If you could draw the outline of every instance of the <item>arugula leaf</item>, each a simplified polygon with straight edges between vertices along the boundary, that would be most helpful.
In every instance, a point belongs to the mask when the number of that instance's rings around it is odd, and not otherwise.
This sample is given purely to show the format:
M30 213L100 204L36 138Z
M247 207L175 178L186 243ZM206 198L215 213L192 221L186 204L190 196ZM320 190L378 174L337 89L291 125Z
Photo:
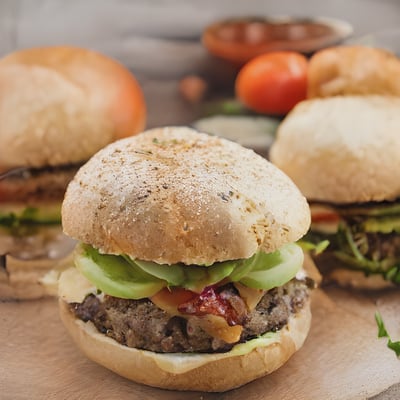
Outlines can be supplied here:
M300 240L296 243L304 250L302 251L312 251L314 255L318 255L322 253L329 245L330 241L326 239L321 241L317 243L315 243L305 240Z
M384 337L389 339L388 340L387 347L395 352L397 357L400 357L400 341L397 341L393 342L390 337L387 331L382 318L379 312L375 312L375 318L378 328L378 337L380 338Z

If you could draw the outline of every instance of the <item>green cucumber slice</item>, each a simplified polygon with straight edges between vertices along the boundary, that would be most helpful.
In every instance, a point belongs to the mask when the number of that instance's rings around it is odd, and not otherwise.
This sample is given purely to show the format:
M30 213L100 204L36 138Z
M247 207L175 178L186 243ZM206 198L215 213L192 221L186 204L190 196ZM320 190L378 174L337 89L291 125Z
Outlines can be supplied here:
M104 293L117 297L129 299L138 299L152 296L166 286L166 282L148 274L138 267L130 263L123 258L111 255L105 255L99 254L96 250L89 246L81 245L77 250L75 254L75 264L78 270L91 282Z

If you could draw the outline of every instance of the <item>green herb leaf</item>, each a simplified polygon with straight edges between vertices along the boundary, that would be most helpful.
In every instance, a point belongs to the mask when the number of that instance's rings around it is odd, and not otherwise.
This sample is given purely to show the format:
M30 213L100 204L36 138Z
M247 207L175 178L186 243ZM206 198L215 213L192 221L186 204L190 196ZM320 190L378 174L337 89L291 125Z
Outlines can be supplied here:
M397 341L393 342L390 337L387 331L382 318L379 312L375 312L375 318L378 328L378 337L380 338L384 337L389 339L388 340L387 347L395 352L397 357L400 357L400 341Z
M324 240L317 243L313 243L305 240L301 240L296 243L304 250L302 251L312 251L314 255L318 255L320 254L329 246L330 242L329 240Z

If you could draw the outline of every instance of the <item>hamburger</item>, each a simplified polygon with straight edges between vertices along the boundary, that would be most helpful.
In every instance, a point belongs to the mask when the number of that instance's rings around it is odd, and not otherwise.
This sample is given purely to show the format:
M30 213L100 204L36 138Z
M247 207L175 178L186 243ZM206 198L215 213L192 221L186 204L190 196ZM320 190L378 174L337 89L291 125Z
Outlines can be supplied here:
M75 245L73 241L62 234L61 223L61 204L66 187L80 166L101 148L115 139L133 134L143 129L145 121L145 106L142 93L136 80L126 68L110 58L89 50L71 47L48 47L27 49L15 52L0 59L0 287L0 298L15 298L24 299L40 297L45 294L45 288L37 282L49 269L64 262Z
M277 138L270 151L271 161L291 177L310 203L312 218L311 229L306 238L314 245L328 239L329 245L325 251L314 258L326 282L335 281L342 285L368 289L375 289L400 283L400 238L399 234L400 208L400 182L399 178L400 164L400 113L400 97L367 95L363 96L339 96L322 99L314 99L302 102L284 119L277 132Z
M75 342L87 357L119 374L136 382L166 389L210 391L224 391L237 387L271 372L283 365L303 344L310 326L309 284L302 269L303 251L295 242L308 230L310 219L308 203L289 178L263 158L233 142L183 127L164 127L150 130L133 137L117 141L98 152L80 169L68 187L62 207L62 222L65 233L78 241L74 256L74 266L61 274L59 281L59 299L61 319Z

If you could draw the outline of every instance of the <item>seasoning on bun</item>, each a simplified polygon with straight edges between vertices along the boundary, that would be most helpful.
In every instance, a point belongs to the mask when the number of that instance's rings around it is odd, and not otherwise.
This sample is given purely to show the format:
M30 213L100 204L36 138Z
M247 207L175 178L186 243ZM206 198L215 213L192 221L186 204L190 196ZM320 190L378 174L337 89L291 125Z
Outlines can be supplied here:
M310 203L312 216L311 231L307 238L316 243L327 238L330 242L329 248L314 259L327 280L333 279L342 284L365 288L375 288L400 283L400 201L399 158L400 144L400 97L371 96L339 96L322 99L313 99L301 103L287 116L279 127L276 140L270 151L271 161L291 177Z
M0 281L0 298L34 298L44 295L44 289L37 281L48 269L61 262L73 248L74 243L61 233L61 204L66 187L80 166L102 147L119 138L137 133L144 128L146 113L144 99L138 83L129 71L119 63L103 55L86 49L60 46L28 49L15 52L0 59Z
M101 150L82 167L68 187L62 208L62 220L64 232L80 242L75 250L75 267L62 272L59 282L60 311L63 322L80 349L91 359L121 375L137 382L167 389L213 391L224 391L242 385L277 369L302 346L310 327L309 284L302 269L303 252L295 242L309 229L310 215L307 202L289 178L263 158L233 142L183 127L166 127L147 131L136 136L118 141Z

